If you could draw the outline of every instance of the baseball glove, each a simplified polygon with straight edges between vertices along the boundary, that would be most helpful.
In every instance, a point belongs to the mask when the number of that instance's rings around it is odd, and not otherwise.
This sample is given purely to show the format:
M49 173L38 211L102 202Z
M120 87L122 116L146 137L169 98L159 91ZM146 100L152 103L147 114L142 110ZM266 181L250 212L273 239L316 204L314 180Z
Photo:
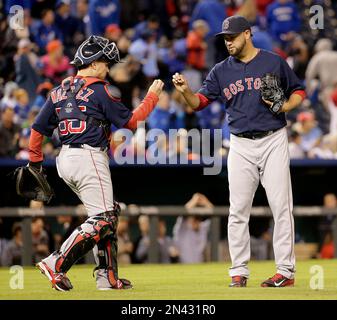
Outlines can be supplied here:
M261 80L261 85L260 89L261 93L263 99L268 101L272 103L272 105L268 105L270 110L273 114L278 114L281 110L284 103L286 99L283 91L280 84L280 81L277 75L271 73L267 73Z
M14 175L16 179L16 188L17 194L25 198L32 200L40 201L44 202L49 203L54 194L52 189L47 181L47 177L44 170L41 165L28 164L30 165L20 167L15 170Z

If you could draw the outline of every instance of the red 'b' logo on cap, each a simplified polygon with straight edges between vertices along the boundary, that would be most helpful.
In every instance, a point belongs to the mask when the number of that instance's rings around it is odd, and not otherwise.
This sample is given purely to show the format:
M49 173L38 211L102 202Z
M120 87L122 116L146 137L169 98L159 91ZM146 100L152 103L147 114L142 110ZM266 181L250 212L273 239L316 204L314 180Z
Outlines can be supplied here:
M224 30L227 30L229 27L229 21L225 21L223 27Z

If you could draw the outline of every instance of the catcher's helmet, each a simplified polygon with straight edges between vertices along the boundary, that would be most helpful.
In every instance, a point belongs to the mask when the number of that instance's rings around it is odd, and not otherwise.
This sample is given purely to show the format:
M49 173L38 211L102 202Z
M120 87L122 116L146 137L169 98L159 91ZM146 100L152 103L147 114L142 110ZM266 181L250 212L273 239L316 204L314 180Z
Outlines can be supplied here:
M115 43L111 42L107 39L103 37L97 36L92 35L80 45L75 54L74 59L69 63L78 67L88 65L94 61L100 60L102 59L106 61L111 64L114 64L120 62L119 51Z

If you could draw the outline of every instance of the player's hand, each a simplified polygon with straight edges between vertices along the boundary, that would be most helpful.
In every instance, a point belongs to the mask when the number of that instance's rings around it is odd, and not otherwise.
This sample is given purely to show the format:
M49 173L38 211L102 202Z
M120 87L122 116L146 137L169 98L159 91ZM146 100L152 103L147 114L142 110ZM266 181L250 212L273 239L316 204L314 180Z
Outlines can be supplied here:
M266 103L270 108L273 104L274 103L268 100L265 100L263 97L262 99L264 102L265 103Z
M150 87L149 86L148 93L150 93L151 92L155 94L159 97L159 96L162 91L164 85L163 81L159 80L161 79L156 79L156 81L155 79Z
M175 73L172 78L172 81L175 87L180 93L184 93L189 87L188 88L188 83L184 76L182 74L176 73Z
M283 104L282 108L281 108L280 112L288 112L289 108L289 104L286 100ZM266 100L262 98L262 99L270 108L271 106L272 108L273 102Z

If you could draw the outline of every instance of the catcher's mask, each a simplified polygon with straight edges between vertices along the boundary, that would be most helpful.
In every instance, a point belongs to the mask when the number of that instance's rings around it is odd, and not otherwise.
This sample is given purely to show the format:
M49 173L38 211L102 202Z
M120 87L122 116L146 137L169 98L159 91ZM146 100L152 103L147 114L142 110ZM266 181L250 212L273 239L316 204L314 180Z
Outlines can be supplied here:
M92 35L80 45L75 54L74 59L69 63L78 67L88 65L94 61L101 60L105 61L112 65L120 62L119 50L114 42L111 42L107 39L103 37Z

